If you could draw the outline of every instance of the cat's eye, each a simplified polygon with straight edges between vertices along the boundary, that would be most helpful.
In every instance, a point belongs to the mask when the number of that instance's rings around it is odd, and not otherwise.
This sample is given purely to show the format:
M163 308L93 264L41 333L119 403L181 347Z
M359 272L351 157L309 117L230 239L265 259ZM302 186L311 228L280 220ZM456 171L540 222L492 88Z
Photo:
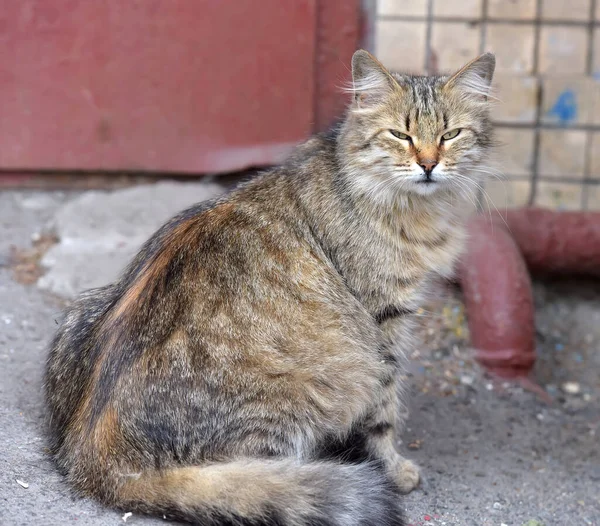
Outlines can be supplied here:
M396 130L389 130L392 135L397 138L401 140L410 141L412 141L411 137L408 135Z
M462 129L454 129L442 135L442 140L446 141L449 140L453 139L458 136L461 130Z

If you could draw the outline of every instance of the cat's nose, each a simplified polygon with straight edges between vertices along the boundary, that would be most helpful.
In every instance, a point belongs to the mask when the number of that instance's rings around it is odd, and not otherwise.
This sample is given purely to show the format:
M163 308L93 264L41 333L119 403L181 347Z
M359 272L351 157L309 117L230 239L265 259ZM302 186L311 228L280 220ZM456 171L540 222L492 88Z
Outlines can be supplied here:
M423 169L426 175L430 176L433 170L437 165L437 162L433 160L428 160L424 161L418 163Z

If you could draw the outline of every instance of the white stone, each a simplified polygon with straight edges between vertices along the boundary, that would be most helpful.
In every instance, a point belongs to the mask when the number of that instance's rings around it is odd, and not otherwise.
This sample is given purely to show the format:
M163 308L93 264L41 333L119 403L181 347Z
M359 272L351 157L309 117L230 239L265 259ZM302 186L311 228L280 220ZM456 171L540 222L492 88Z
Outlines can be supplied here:
M105 285L116 279L144 242L165 222L177 213L194 204L216 196L223 192L224 188L218 184L198 183L161 182L156 184L133 187L112 192L98 191L87 192L65 205L57 212L50 225L57 235L60 241L48 251L40 262L49 271L37 281L40 288L70 299L84 290Z

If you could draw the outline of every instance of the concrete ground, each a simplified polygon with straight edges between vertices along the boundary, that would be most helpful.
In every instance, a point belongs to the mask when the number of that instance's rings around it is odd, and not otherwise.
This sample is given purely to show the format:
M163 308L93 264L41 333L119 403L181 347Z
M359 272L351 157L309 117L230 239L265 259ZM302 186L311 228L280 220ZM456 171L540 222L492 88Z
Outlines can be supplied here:
M537 320L540 356L534 377L555 400L550 406L517 386L493 382L482 374L472 359L460 296L451 290L423 311L422 347L413 354L407 381L411 384L410 415L401 441L408 455L423 466L424 486L405 498L407 514L411 525L502 526L600 525L600 286L596 283L549 283L536 285ZM111 280L123 263L164 219L190 203L221 191L217 186L168 184L109 192L77 194L5 191L0 196L0 526L85 524L99 526L123 524L123 515L72 495L47 456L44 443L41 380L47 345L66 302L76 291ZM127 524L151 525L165 522L134 515L127 518Z

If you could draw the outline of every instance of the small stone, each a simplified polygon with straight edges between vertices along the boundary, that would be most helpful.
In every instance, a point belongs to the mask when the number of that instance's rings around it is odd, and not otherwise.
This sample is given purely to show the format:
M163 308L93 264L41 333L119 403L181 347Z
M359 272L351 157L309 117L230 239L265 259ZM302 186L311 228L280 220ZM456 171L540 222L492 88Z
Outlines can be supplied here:
M122 517L123 522L126 522L128 518L132 516L133 515L132 512L126 512Z
M421 439L416 439L408 444L407 447L412 450L416 450L421 449L422 443L423 445L423 440Z
M562 389L565 393L574 395L580 393L581 389L580 384L576 382L569 381L562 384Z
M19 479L16 479L17 484L18 484L25 489L26 489L30 486L29 485L28 483L23 481Z
M474 379L472 376L466 375L462 375L461 374L460 379L461 384L469 386L473 385L474 381Z
M585 393L583 396L583 400L586 402L587 402L591 401L591 397L592 398L590 394L589 393Z
M522 526L546 526L542 522L536 519L531 519L522 524Z
M492 383L487 383L485 386L485 388L489 391L493 390L494 387Z
M499 502L494 502L492 507L496 510L499 510L503 508L502 504Z

